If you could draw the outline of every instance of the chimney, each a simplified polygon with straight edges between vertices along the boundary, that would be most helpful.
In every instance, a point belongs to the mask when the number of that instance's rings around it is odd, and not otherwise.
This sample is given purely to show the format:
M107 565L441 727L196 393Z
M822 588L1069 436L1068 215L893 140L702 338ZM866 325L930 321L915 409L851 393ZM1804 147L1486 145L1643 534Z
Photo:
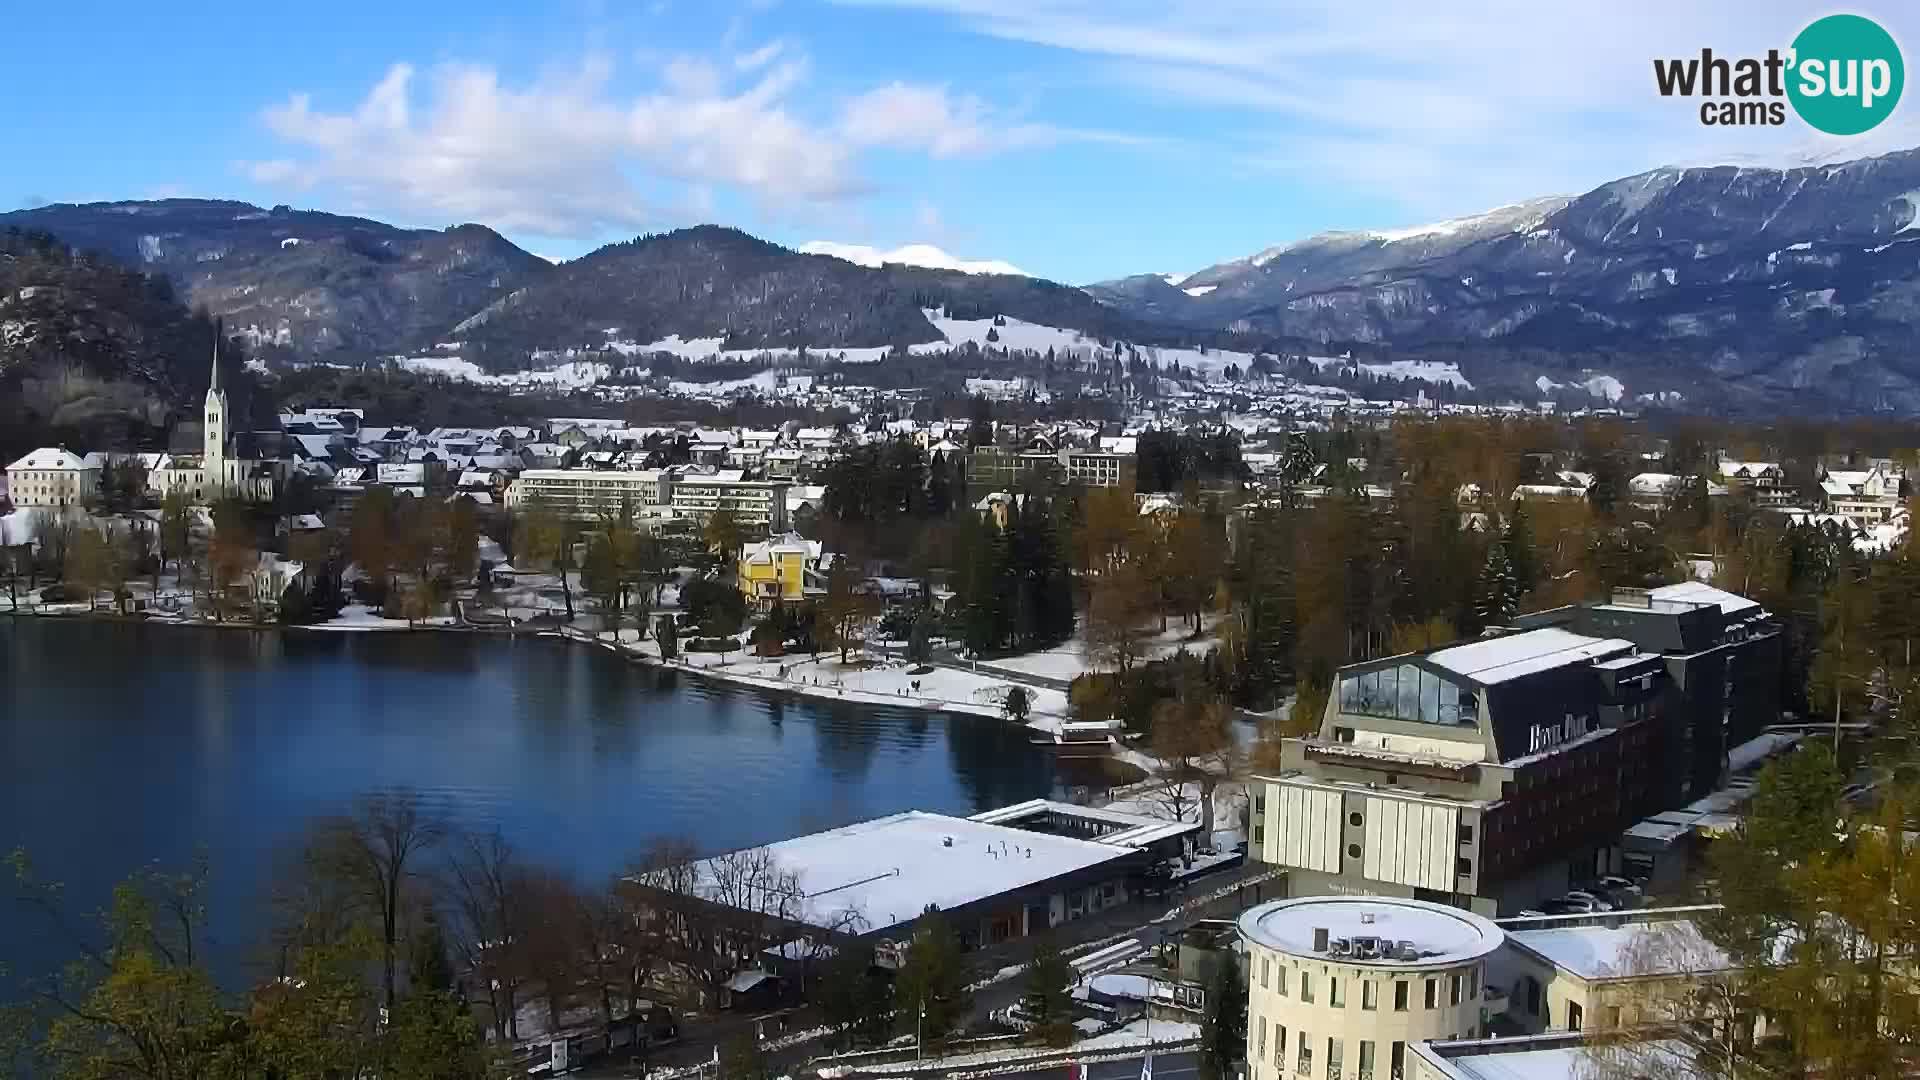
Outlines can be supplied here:
M1323 953L1327 951L1329 946L1329 930L1324 927L1316 927L1313 931L1313 950L1318 953Z

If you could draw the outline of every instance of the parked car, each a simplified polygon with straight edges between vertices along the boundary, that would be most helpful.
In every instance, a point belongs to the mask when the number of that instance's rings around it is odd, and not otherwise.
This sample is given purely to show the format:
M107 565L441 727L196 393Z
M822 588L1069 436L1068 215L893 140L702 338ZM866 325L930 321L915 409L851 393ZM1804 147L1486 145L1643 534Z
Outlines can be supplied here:
M1594 883L1593 890L1603 895L1613 903L1618 910L1640 906L1644 899L1644 890L1640 884L1630 879L1616 875L1604 875Z
M1595 911L1602 912L1615 910L1615 906L1612 902L1593 892L1585 890L1572 890L1565 894L1565 899L1578 901L1585 900L1592 904Z
M1550 901L1542 905L1541 913L1548 915L1584 915L1593 913L1591 906L1585 902L1574 901L1562 898Z

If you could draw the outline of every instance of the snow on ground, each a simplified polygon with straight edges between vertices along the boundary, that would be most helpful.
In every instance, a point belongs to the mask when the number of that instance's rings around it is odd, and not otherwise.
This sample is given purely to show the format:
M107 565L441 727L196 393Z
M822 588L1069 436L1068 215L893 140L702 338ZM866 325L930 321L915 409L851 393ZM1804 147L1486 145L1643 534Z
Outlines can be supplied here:
M387 618L379 615L377 611L361 605L348 605L342 609L341 614L326 623L315 625L315 629L346 631L375 631L406 630L412 628L407 620Z
M1456 363L1420 360L1396 360L1385 362L1357 362L1348 357L1307 356L1307 360L1317 371L1332 367L1352 368L1383 378L1406 379L1428 382L1438 385L1451 385L1464 389L1473 388Z
M1188 287L1181 290L1188 296L1197 298L1206 295L1215 290L1219 286L1212 284Z
M804 254L827 255L862 266L876 268L889 263L958 271L970 274L995 274L1019 276L1031 276L1014 265L1001 260L970 260L952 255L931 244L911 244L885 251L867 245L845 244L828 241L810 241L797 249Z
M800 349L785 347L767 347L723 349L724 339L720 337L685 339L675 334L650 343L638 343L628 340L610 340L607 347L626 356L645 356L667 354L687 361L742 361L762 358L797 359ZM890 350L885 346L857 347L834 346L806 350L809 356L815 358L835 357L849 363L870 363L880 361Z
M1602 398L1608 401L1619 401L1625 392L1624 384L1614 376L1602 374L1591 376L1583 380L1561 383L1544 376L1536 377L1535 384L1544 394L1557 389L1583 389L1592 396Z
M1004 696L1015 684L988 674L937 667L921 675L911 674L905 661L877 658L840 665L838 652L770 658L753 657L743 649L724 654L683 651L674 665L746 685L834 700L946 711L998 718L1004 716ZM1068 716L1068 697L1063 691L1028 687L1029 726L1048 731ZM622 631L617 645L600 638L600 644L654 662L661 662L657 644L652 638L635 642L636 631Z
M765 370L745 378L702 383L673 380L668 385L673 393L682 395L721 394L750 390L771 393L777 390L781 376L777 371Z
M544 385L568 388L591 386L610 376L613 370L609 364L584 361L572 361L550 369L504 373L499 375L488 374L472 362L456 357L420 356L416 357L396 357L395 362L405 370L478 384L497 386L525 386Z
M1068 681L1093 669L1086 659L1084 635L1077 631L1075 636L1046 650L980 662L976 666L983 671L998 671ZM1203 636L1190 639L1188 628L1177 620L1170 621L1167 632L1149 636L1144 651L1146 659L1161 659L1171 656L1183 648L1196 655L1204 653L1218 643L1211 634L1218 622L1219 615L1209 614L1202 618Z
M1112 1032L1076 1043L1074 1049L1085 1051L1125 1048L1155 1043L1179 1042L1200 1039L1201 1025L1174 1021L1150 1021L1142 1019L1131 1023Z

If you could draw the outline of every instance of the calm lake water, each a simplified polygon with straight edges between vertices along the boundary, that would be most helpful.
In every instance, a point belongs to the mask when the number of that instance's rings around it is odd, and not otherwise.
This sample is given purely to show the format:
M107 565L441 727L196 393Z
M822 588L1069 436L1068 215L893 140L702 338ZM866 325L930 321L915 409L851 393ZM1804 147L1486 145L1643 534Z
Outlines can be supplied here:
M657 836L686 836L707 850L734 848L910 808L967 813L1057 791L1056 764L1016 729L995 720L785 699L635 666L596 650L560 642L450 634L262 633L46 619L0 619L0 852L24 845L44 878L64 882L76 902L98 907L115 881L145 862L180 868L204 849L212 867L212 942L222 978L244 977L262 926L261 898L273 868L315 818L349 809L364 792L407 788L461 827L501 830L527 855L588 879L613 872ZM55 960L40 924L0 911L0 960L20 973Z

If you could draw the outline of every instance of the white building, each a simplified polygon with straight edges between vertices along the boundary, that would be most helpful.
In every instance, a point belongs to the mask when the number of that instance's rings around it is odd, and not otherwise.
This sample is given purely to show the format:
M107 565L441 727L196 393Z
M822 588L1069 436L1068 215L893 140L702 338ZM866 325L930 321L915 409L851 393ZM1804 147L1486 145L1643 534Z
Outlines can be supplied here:
M1866 527L1888 521L1900 507L1901 476L1875 468L1867 470L1830 470L1822 481L1822 491L1834 513L1848 517Z
M789 527L787 499L788 484L781 481L745 480L736 472L705 475L683 474L672 484L671 507L676 515L692 519L702 524L718 510L729 509L746 528L776 533L785 532Z
M40 448L11 463L7 469L7 493L16 508L76 507L95 498L99 490L100 468L62 448Z
M1505 933L1489 919L1462 910L1416 900L1318 896L1257 905L1240 916L1238 930L1245 947L1249 985L1247 1055L1249 1080L1329 1080L1351 1076L1385 1079L1405 1075L1410 1046L1425 1041L1476 1037L1482 1033L1482 996L1487 958L1501 948Z
M506 506L516 511L538 500L574 517L590 518L602 513L617 513L626 508L637 512L647 507L662 507L670 504L674 485L674 472L661 469L639 470L531 469L524 471L505 493Z

